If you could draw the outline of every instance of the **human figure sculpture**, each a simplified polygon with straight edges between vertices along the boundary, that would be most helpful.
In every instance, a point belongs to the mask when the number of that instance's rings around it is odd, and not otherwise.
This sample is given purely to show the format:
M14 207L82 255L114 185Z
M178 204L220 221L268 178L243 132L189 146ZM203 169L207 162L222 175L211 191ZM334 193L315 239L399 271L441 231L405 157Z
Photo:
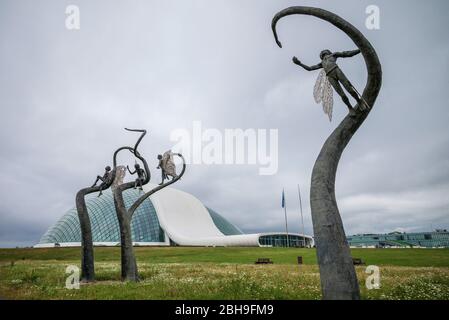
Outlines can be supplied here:
M161 155L158 155L159 164L157 168L157 169L161 169L162 180L160 184L158 185L162 185L166 179L172 178L172 180L176 178L178 176L176 173L176 166L173 159L173 155L176 155L170 150Z
M332 103L333 105L331 85L343 101L348 108L350 114L353 118L356 114L356 113L343 89L341 85L344 87L363 109L369 106L364 102L362 98L343 72L339 67L336 62L338 58L347 58L352 57L360 53L360 50L356 50L339 52L332 52L328 49L321 51L320 56L321 62L313 66L309 66L302 63L297 57L293 57L293 62L308 71L323 69L318 78L315 86L314 93L315 99L317 103L322 102L325 113L327 113L330 120L332 117ZM329 86L326 82L327 80L330 85Z
M102 191L108 188L110 185L112 181L111 182L112 174L110 165L105 167L105 174L104 172L103 176L97 176L97 177L93 185L91 186L92 188L96 186L99 181L101 181L102 182L99 187L100 187L100 191L98 196L100 196L102 195Z
M162 155L159 154L157 157L158 161L159 159L159 165L158 163L157 169L161 169L161 173L162 181L159 185L162 185L164 181L164 180L168 178L166 174L165 175L165 170L163 168L163 162L162 158L163 159Z
M139 281L137 261L136 262L133 246L132 232L131 223L133 215L146 199L155 193L168 186L178 181L185 172L186 166L184 158L178 154L182 161L182 168L180 174L174 179L162 185L154 187L149 191L145 192L135 201L129 205L126 204L123 194L126 190L137 187L137 183L141 186L148 184L151 178L151 174L146 159L142 156L138 150L138 146L148 131L141 129L126 129L127 131L140 132L141 134L134 147L124 146L117 149L114 153L114 168L117 168L117 157L120 152L126 150L136 157L143 165L143 169L140 169L140 165L135 164L135 171L131 172L127 167L131 174L137 173L139 180L121 183L113 187L114 202L120 230L121 258L121 277L123 281Z
M98 196L102 195L102 191L108 189L112 184L116 177L116 163L112 169L108 166L105 167L105 172L102 177L98 175L93 185L82 189L77 192L75 200L80 225L81 237L81 247L82 251L81 260L81 278L83 282L91 282L95 280L94 254L93 253L93 240L90 220L85 198L89 194L100 191ZM96 185L100 180L101 182L99 186Z
M142 185L146 178L146 174L144 168L143 170L137 162L134 166L135 170L132 173L128 166L127 167L128 172L132 175L137 174L137 177L134 184L134 189L136 189L138 185L140 190L144 190L143 189Z
M335 190L335 183L338 165L344 150L356 132L367 118L374 105L379 93L382 82L382 68L375 49L362 33L350 23L341 17L325 9L303 6L293 6L284 9L275 14L271 24L275 40L278 46L282 48L276 29L276 25L282 18L293 15L312 16L325 21L336 27L349 37L361 51L367 70L367 80L361 99L366 108L363 112L358 112L364 107L360 103L354 116L346 116L326 140L315 162L311 175L310 204L317 258L320 274L322 297L327 300L355 300L360 299L360 289L350 250L345 233L341 216L337 204ZM331 68L332 63L336 64L334 60L341 55L333 53L333 58L328 56L329 64L322 62L318 65L307 69ZM344 54L341 56L353 56L359 52L354 50L351 54ZM323 58L329 55L329 52L323 54ZM329 77L325 73L324 80ZM322 73L328 71L323 69ZM332 85L330 91L332 95Z

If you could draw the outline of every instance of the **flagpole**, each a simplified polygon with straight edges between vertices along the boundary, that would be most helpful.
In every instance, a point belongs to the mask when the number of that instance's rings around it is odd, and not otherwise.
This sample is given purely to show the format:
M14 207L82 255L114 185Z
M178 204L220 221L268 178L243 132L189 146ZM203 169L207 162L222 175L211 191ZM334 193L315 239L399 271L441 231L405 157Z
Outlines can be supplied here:
M289 241L288 224L287 215L286 204L284 190L283 188L283 197L284 211L285 219L286 233L287 243L287 247L289 247Z
M303 215L302 200L300 191L300 187L298 183L298 191L300 207L301 221L302 228L303 242L303 247L306 247L305 239L304 226Z

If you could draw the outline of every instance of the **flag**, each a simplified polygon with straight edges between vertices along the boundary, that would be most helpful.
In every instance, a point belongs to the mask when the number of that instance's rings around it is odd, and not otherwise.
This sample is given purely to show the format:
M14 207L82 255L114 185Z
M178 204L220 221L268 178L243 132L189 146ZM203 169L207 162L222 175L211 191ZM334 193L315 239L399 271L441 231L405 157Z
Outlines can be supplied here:
M285 206L285 200L284 189L282 192L282 208L286 207Z

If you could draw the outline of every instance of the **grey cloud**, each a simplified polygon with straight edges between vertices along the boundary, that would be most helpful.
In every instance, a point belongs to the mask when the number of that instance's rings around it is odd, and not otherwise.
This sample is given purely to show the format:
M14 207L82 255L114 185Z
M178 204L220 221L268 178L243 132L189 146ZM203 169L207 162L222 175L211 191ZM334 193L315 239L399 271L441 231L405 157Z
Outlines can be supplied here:
M313 100L312 89L317 73L305 73L290 62L293 54L310 64L317 63L320 49L345 50L355 47L350 40L331 26L310 17L289 17L279 23L279 32L284 45L282 50L275 46L270 27L272 15L284 7L298 5L298 1L198 1L136 1L129 3L118 1L7 1L0 3L0 106L3 120L0 129L0 246L31 245L38 241L41 234L67 210L73 206L76 191L87 184L111 162L111 153L118 145L134 143L135 136L123 131L123 127L146 127L150 132L142 144L142 151L155 168L157 153L171 147L170 134L176 128L191 129L192 121L200 120L205 128L279 128L279 172L272 176L259 176L257 168L250 166L215 165L192 165L178 187L194 195L247 232L283 230L284 224L280 200L282 188L286 188L291 229L299 232L299 217L296 184L301 183L307 233L312 232L308 199L311 170L323 142L347 111L336 98L334 120L331 124ZM369 31L364 28L365 9L372 1L308 1L304 4L326 8L348 19L370 39L378 52L384 68L384 84L375 108L342 157L337 179L337 196L347 233L391 231L399 227L409 230L423 230L433 226L449 228L449 207L443 199L449 183L447 85L449 81L448 2L434 0L430 6L421 1L375 1L381 10L381 30ZM358 56L338 62L357 87L362 89L367 79L362 57ZM64 10L67 4L80 5L81 30L66 31ZM413 202L419 196L417 207L399 204ZM373 206L373 198L384 202L384 206Z

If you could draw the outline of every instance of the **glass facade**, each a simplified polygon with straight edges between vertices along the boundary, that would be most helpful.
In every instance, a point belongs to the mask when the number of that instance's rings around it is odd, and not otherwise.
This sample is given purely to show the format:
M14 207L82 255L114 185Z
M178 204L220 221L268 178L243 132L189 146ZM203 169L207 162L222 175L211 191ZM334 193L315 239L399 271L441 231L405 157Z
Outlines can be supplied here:
M112 192L107 189L100 198L95 194L89 195L86 199L86 205L88 209L92 232L94 242L109 242L120 243L120 234L118 220L116 215ZM164 233L160 226L156 211L150 199L146 199L134 213L131 225L132 231L132 238L134 242L165 242ZM60 218L54 226L50 227L40 240L38 244L67 243L73 242L77 243L81 242L81 234L78 216L76 208L73 208ZM214 223L221 232L225 235L237 235L244 233L229 222L220 215L207 207L207 209ZM129 207L142 195L141 191L137 189L128 189L123 194L126 206Z
M243 234L243 232L235 226L230 223L220 215L208 207L207 209L214 223L221 232L225 235L236 235Z
M387 234L367 234L355 235L347 237L349 245L355 247L415 247L449 247L449 232L446 230L437 230L432 232L404 233L395 232Z
M305 241L305 246L311 246L310 239L302 237L303 236L293 235L289 234L288 239L288 246L287 243L287 234L274 234L270 235L266 235L260 236L259 241L260 246L281 247L304 247L304 239Z
M112 192L109 190L103 192L102 196L98 198L96 193L86 198L86 205L88 209L92 232L94 242L120 242L120 235L118 221L113 200ZM148 199L135 211L131 225L133 241L138 242L165 242L164 233L160 226L156 212L150 200ZM81 242L81 233L76 207L66 213L61 219L44 234L39 243L52 243ZM142 194L140 190L136 189L127 189L123 195L126 206L128 207Z

